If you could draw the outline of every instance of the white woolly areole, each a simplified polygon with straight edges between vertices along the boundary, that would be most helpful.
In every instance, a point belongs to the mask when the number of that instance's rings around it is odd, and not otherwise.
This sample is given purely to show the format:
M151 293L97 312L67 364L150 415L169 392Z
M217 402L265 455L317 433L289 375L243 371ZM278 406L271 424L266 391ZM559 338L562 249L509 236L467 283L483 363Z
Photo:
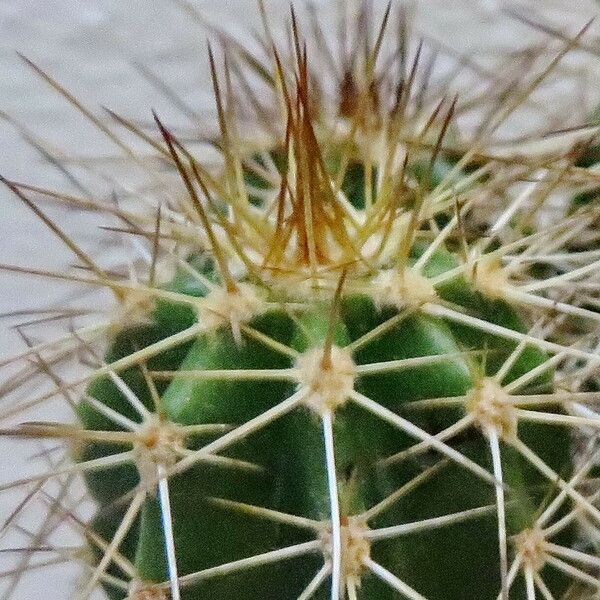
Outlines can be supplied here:
M198 310L200 323L204 326L207 331L212 331L224 326L231 326L234 334L239 333L240 325L249 321L264 310L264 302L255 287L245 283L236 283L236 289L232 291L219 287L214 289L204 298L199 301Z
M543 531L538 528L524 529L522 532L515 536L515 545L522 558L523 564L536 572L542 569L546 562L547 556L545 546L546 542Z
M342 581L353 584L356 588L360 588L361 582L361 577L365 569L364 564L366 560L370 558L371 543L365 536L369 529L365 522L351 517L342 517L341 526L342 559L341 564ZM321 534L321 539L323 544L325 559L330 561L332 554L332 532L330 527L326 527Z
M406 212L395 217L387 230L387 225L375 228L362 245L361 250L361 255L370 262L375 261L375 264L380 265L389 264L398 253L401 244L405 237L410 221L410 213ZM366 214L363 210L361 214L361 225L366 221Z
M509 440L515 437L517 432L518 419L514 406L510 400L509 394L494 380L490 378L483 378L467 395L467 409L482 429L495 431L500 438Z
M140 582L135 580L131 582L129 592L126 600L168 600L169 596L165 590L159 589L153 584Z
M309 349L296 360L296 367L298 371L298 389L307 391L307 396L304 402L318 414L333 411L345 403L352 392L354 387L355 371L355 365L350 353L336 346L331 346L329 360L325 360L325 351L322 347Z
M184 446L184 436L179 425L169 421L163 421L154 414L143 423L138 435L138 441L135 446L136 464L140 477L141 482L148 490L153 491L156 482L157 466L171 467L176 463Z
M486 258L485 257L476 261L470 271L473 284L478 291L488 298L493 299L500 299L504 298L506 290L510 285L508 276L498 259L494 258Z
M112 329L116 331L125 326L146 325L152 323L151 313L153 312L156 306L156 300L152 293L146 290L129 289L120 292L120 301L110 320Z
M180 251L179 255L171 254L167 254L161 257L156 263L154 267L154 279L156 283L161 286L166 285L174 280L177 275L181 262L185 260L178 256L189 256L192 251Z
M375 302L381 306L394 306L400 309L411 307L419 307L436 299L437 295L432 283L423 275L409 268L400 271L394 269L381 271L372 281L372 295Z

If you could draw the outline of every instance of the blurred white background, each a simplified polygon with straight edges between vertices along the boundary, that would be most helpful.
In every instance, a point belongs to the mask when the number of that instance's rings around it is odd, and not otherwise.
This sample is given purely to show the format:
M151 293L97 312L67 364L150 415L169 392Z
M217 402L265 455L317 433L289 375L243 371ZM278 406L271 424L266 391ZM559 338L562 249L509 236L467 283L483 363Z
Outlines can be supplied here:
M190 125L188 118L140 74L138 63L147 66L167 82L197 113L212 113L213 105L205 51L206 33L172 0L0 0L0 112L25 128L56 152L70 157L97 156L114 150L97 131L17 57L15 50L26 54L100 115L100 106L107 106L124 115L148 122L153 107L172 125ZM416 31L483 66L493 65L496 54L550 41L549 37L511 17L511 9L548 23L567 34L574 34L588 19L599 14L599 4L591 0L538 0L519 3L488 0L425 0L414 2ZM72 257L25 206L4 187L0 187L0 262L48 269L66 264ZM65 190L65 179L57 169L42 160L39 153L26 142L13 123L0 119L0 175L16 180ZM591 52L576 52L565 61L578 84L566 83L567 95L548 90L547 101L575 123L600 99L600 59ZM0 314L18 308L44 307L61 296L61 285L54 282L0 272ZM195 0L194 4L210 21L241 37L260 25L255 0ZM73 585L73 569L62 568L37 572L22 581L14 597L24 599L66 600ZM0 437L0 480L7 481L27 472L30 447ZM95 235L91 218L72 211L61 215L61 223L85 245ZM7 318L0 320L0 355L8 356L24 346ZM288 11L288 0L265 0L275 22ZM0 497L0 525L20 496L3 493ZM595 23L585 40L600 52L599 23ZM0 571L12 567L19 556L0 554ZM314 2L323 13L334 13L337 0ZM5 539L0 541L0 547L11 546Z

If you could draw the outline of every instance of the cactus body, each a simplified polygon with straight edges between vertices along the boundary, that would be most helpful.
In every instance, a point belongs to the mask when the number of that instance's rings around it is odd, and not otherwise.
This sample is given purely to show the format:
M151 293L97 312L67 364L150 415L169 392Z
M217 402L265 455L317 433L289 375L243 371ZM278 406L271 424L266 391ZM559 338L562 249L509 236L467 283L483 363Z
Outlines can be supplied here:
M225 456L250 463L258 469L202 463L170 480L175 543L180 574L192 573L312 539L306 531L241 512L217 500L231 500L320 521L326 536L330 507L323 434L318 412L302 405L226 451ZM464 395L478 385L478 377L492 374L516 346L430 316L413 314L360 348L352 357L357 365L447 354L449 358L432 364L356 378L354 388L389 411L406 415L426 432L437 433L465 414L460 407L410 414L404 406L416 400ZM494 510L473 519L438 530L420 532L369 544L372 558L430 599L494 598L499 587L496 522ZM415 438L350 402L336 409L333 427L339 493L343 522L367 510L440 460L432 451L395 465L381 466L382 459L411 447ZM182 425L245 423L273 408L295 393L293 383L275 381L195 380L174 376L168 385L160 386L162 419ZM439 473L368 524L376 528L421 521L494 503L494 487L451 461ZM295 361L253 339L237 340L226 326L153 358L147 368L158 371L249 369L283 369L293 367ZM272 598L278 600L297 598L319 567L319 554L204 580L184 591L184 599ZM271 310L249 322L254 329L302 353L325 347L330 326L330 305L308 301L294 318L282 310ZM532 525L540 503L552 486L507 445L502 450L508 504L507 525L511 535ZM145 582L162 582L168 578L158 498L150 496L122 548ZM121 467L88 474L88 486L101 503L96 530L104 539L112 539L126 509L110 505L140 482L134 467ZM398 314L394 308L379 308L366 296L342 296L333 341L336 347L345 347ZM130 351L129 339L139 348L190 326L193 316L180 306L164 303L155 308L153 325L121 331L106 361L111 362ZM560 430L549 438L547 425L527 425L519 429L521 439L558 473L569 466L570 440ZM458 281L444 292L455 302L479 309L479 314L497 324L517 329L522 327L514 311L505 302L489 302L469 288L465 281ZM119 412L135 419L135 414L108 376L94 381L87 393ZM487 469L491 468L488 445L478 432L468 432L451 446ZM548 358L545 353L528 346L506 376L509 381L537 367ZM371 576L363 580L359 597L370 600L396 597L395 593ZM139 369L132 368L121 376L152 411L152 399ZM111 423L82 404L81 419L86 428L110 429ZM432 261L430 275L438 274L454 262L451 254L443 254ZM116 451L112 448L88 447L85 459ZM189 439L187 449L199 449L211 439ZM548 384L550 374L543 371L532 387ZM557 594L565 586L560 577L551 584ZM481 352L460 355L465 349Z

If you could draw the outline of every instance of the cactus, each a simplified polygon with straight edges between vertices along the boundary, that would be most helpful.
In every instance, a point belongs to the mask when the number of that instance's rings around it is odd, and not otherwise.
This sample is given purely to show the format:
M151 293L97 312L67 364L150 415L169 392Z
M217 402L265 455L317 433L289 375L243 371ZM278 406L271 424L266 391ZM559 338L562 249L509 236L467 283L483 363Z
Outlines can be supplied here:
M421 47L400 78L377 70L390 16L389 8L374 36L359 30L357 45L332 99L315 70L294 14L291 53L269 47L272 71L238 47L233 48L267 88L267 102L256 100L256 119L269 124L268 140L246 139L236 113L229 53L222 68L208 48L221 132L222 172L208 170L155 114L157 138L151 138L121 116L116 119L151 145L180 182L177 197L153 213L114 209L130 233L145 237L152 251L145 277L119 278L90 258L30 199L26 187L6 182L67 244L90 273L85 282L107 287L115 294L118 308L102 331L108 334L108 350L100 356L92 340L77 336L78 350L94 363L92 372L33 401L84 386L75 408L78 426L28 422L6 432L26 438L45 437L73 440L72 465L35 480L81 471L97 509L84 530L92 556L79 597L88 599L98 586L113 600L361 599L492 600L590 597L597 592L600 563L590 532L598 533L600 511L589 485L597 448L585 453L573 434L598 428L598 415L589 407L600 398L594 383L598 306L578 299L570 286L590 280L598 267L597 252L571 250L581 230L598 218L594 203L572 207L540 228L549 193L568 182L561 151L535 166L524 160L506 166L486 153L485 141L525 98L511 98L473 141L460 143L456 99L415 97ZM548 182L507 200L497 190L509 190L543 168Z

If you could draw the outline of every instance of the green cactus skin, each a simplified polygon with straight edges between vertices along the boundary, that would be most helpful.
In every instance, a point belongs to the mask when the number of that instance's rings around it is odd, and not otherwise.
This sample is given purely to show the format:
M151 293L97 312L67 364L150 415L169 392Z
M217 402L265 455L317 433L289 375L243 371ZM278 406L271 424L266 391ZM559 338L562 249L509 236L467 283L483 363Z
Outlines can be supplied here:
M171 479L171 499L179 573L190 573L310 539L304 532L218 506L211 498L224 498L327 522L329 515L329 496L320 419L307 408L300 408L236 445L225 455L263 467L263 472L244 471L205 463ZM372 544L371 553L376 560L430 600L495 599L499 586L496 516L492 513L444 529L427 531ZM431 454L388 468L378 468L377 461L409 447L415 440L350 403L336 411L334 425L336 463L343 514L350 516L373 506L435 461ZM295 389L288 383L253 381L199 381L175 377L168 386L159 389L165 418L179 424L243 423L285 400ZM486 369L491 373L515 345L423 315L414 315L361 348L354 357L357 364L391 361L410 357L457 353L466 348L487 351ZM474 374L483 369L481 356L473 356L357 379L355 388L388 409L404 414L402 404L419 399L464 395L474 384ZM451 464L369 525L376 527L412 522L494 503L493 487L459 466ZM226 327L151 359L149 370L228 369L290 368L291 360L253 340L236 341ZM317 555L210 579L184 590L184 600L248 598L282 600L296 599L319 566ZM507 492L509 535L530 526L550 485L515 452L504 446L502 452ZM161 582L168 578L158 500L149 497L120 551L132 561L144 581ZM251 321L255 329L302 352L325 344L331 307L317 303L294 319L282 311L272 311ZM101 506L93 528L102 538L111 539L126 510L112 503L138 483L135 467L120 467L87 474L88 487ZM153 313L154 324L120 331L107 357L108 362L189 326L194 315L179 305L161 302ZM368 297L345 296L335 326L335 343L342 347L378 326L395 313L390 309L379 310ZM554 470L561 473L570 463L569 437L559 429L548 436L548 426L531 424L519 428L520 437ZM466 307L478 306L480 315L504 326L521 329L517 316L506 303L485 301L459 280L447 285L446 296ZM110 378L102 377L90 384L88 394L132 419L136 416ZM455 445L463 454L490 470L489 450L483 437L469 433ZM429 432L436 433L456 420L456 409L425 413L414 421ZM508 381L534 368L548 357L530 346L512 366ZM360 599L383 600L398 595L373 577L364 577ZM153 403L139 368L122 372L122 378L150 409ZM115 426L83 402L79 415L86 429L111 429ZM115 448L90 444L83 453L85 460L115 452ZM431 273L448 269L453 256L439 253L430 265ZM547 583L558 595L566 584L561 578L549 576ZM171 289L198 294L182 276ZM516 584L511 597L525 597ZM192 442L194 449L210 440ZM547 372L536 384L549 381ZM324 587L318 598L328 597ZM113 589L111 597L121 598Z

